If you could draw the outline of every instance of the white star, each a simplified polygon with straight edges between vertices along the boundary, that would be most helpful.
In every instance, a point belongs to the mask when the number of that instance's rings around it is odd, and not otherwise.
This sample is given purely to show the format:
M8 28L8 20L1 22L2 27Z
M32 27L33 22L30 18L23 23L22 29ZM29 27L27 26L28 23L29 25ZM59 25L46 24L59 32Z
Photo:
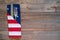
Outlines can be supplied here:
M17 15L15 15L15 17L20 17Z
M16 7L15 9L17 9Z
M16 17L18 17L17 15Z
M6 9L9 10L9 8Z

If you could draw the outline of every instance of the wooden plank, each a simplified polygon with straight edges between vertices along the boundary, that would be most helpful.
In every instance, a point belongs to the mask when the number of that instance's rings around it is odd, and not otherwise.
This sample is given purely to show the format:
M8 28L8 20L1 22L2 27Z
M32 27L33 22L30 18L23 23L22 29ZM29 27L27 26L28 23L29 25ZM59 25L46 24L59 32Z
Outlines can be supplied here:
M19 38L9 38L9 40L22 40Z

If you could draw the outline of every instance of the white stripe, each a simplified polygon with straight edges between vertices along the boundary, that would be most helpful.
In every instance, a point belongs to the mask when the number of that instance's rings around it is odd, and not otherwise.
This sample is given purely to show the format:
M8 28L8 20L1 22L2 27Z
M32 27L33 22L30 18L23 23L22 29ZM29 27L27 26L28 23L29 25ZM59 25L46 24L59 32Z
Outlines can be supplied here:
M15 19L11 16L7 16L8 20L13 20Z
M21 32L13 31L8 33L10 34L8 35L13 36L21 36Z
M11 28L21 28L21 25L17 23L15 24L11 23L11 25L9 22L8 27Z

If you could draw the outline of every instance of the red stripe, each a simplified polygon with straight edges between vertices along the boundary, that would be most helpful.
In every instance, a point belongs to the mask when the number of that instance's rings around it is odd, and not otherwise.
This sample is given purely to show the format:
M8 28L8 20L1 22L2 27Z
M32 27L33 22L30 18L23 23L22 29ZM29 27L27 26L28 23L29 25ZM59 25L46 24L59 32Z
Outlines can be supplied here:
M8 31L21 31L21 28L8 28Z
M21 31L21 28L8 28L8 31ZM8 23L19 23L15 20L8 20ZM14 36L16 35L10 36L9 34L9 38L21 38L21 36ZM7 16L11 16L11 15L7 13Z
M9 36L9 38L21 38L21 36Z
M19 23L15 20L8 20L8 23Z

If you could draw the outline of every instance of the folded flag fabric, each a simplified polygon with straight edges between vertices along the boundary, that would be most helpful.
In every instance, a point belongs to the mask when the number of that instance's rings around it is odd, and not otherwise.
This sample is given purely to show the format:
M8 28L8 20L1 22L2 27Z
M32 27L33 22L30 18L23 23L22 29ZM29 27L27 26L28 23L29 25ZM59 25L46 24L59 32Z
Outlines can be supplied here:
M12 38L21 38L21 22L20 9L20 5L18 4L10 4L8 5L7 6L7 15L8 27L9 37Z

